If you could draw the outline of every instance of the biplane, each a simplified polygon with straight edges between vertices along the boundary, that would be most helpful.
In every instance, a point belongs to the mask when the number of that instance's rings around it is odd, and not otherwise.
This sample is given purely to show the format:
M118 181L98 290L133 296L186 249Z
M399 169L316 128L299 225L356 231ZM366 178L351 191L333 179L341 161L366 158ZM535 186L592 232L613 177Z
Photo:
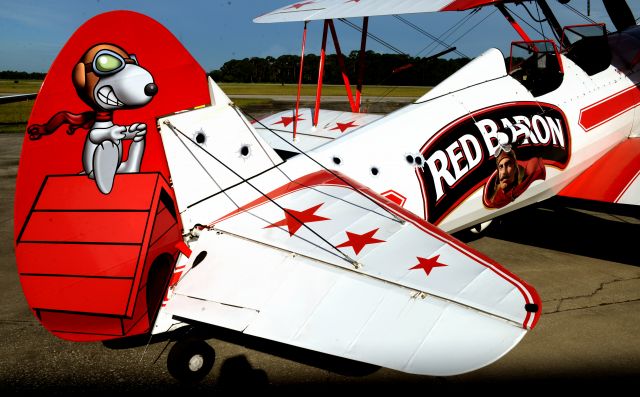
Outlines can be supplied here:
M400 13L454 11L496 5L521 35L507 64L497 48L486 51L415 102L384 117L359 112L359 94L351 95L350 113L308 108L251 121L204 71L171 33L151 18L127 10L96 15L77 30L55 60L38 95L27 128L17 177L14 224L16 261L25 297L36 318L53 334L65 340L110 343L177 333L185 328L220 327L245 335L410 373L445 376L472 371L496 361L512 349L540 319L541 301L535 289L503 266L449 234L558 194L633 206L640 202L638 123L640 31L624 2L608 2L617 31L609 32L603 24L560 27L544 0L537 1L560 39L532 41L509 13L507 1L421 0L411 2L319 0L299 2L258 17L255 22L324 21L325 37L333 18L365 17ZM168 354L168 371L180 381L199 381L211 371L216 353L203 339L181 338ZM103 29L115 23L127 29Z

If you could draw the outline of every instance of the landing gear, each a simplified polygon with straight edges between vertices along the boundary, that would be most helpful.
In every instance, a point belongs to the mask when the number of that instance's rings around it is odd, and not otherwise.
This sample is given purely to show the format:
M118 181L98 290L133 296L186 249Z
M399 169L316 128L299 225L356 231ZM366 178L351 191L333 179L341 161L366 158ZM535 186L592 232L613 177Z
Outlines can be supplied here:
M195 339L185 339L176 342L169 352L167 360L167 367L170 374L179 381L185 383L195 383L201 381L212 369L215 359L215 350L203 340Z
M485 233L492 222L492 220L489 220L478 224L474 226L469 229L471 233L478 235L481 235Z

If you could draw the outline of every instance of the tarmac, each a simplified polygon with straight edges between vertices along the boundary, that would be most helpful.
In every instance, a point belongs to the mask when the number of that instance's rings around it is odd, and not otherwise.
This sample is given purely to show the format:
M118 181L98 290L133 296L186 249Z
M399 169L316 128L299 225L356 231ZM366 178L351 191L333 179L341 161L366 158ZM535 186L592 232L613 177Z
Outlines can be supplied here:
M346 361L221 330L216 331L208 342L216 351L217 357L213 370L200 384L187 386L180 384L170 376L166 368L166 357L172 342L162 341L128 349L111 349L100 343L78 343L63 341L48 333L31 313L23 296L16 269L13 241L13 206L16 176L23 136L19 134L0 134L0 314L0 392L3 396L35 393L51 395L120 395L146 393L165 395L172 394L223 395L254 391L311 395L322 394L384 393L405 394L442 392L460 394L479 391L495 394L537 394L562 390L613 393L637 389L640 384L640 258L638 247L640 235L640 214L622 215L574 209L553 201L505 215L487 234L467 243L500 263L535 287L542 299L542 315L538 324L515 348L493 364L466 374L449 377L420 376Z

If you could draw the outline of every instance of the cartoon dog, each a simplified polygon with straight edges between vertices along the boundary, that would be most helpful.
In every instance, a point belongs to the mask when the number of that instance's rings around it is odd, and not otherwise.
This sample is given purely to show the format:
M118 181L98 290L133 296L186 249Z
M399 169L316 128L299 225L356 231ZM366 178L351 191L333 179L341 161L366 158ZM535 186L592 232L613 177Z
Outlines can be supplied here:
M132 173L139 172L145 147L146 124L139 122L126 126L115 125L112 120L113 112L119 109L134 109L145 105L151 101L158 89L149 71L139 66L135 55L130 55L121 47L111 44L98 44L86 51L74 68L72 74L72 80L78 96L95 111L76 114L64 111L56 113L45 125L32 125L27 129L31 139L38 139L53 132L64 123L69 123L68 134L73 134L76 129L83 128L88 129L82 156L83 171L91 178L95 180L98 188L104 195L111 192L116 173ZM126 161L122 163L123 140L132 140Z

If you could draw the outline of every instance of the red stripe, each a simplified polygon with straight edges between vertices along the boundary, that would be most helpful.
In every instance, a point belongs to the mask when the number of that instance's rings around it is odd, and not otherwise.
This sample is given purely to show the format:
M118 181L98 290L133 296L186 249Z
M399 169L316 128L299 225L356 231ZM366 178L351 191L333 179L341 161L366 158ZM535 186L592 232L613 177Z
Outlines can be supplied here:
M192 252L192 251L188 245L183 241L179 241L175 246L180 252L188 258L191 256Z
M441 9L441 11L460 11L478 7L482 6L491 5L497 3L504 3L508 0L454 0L449 4Z
M575 179L558 194L564 196L592 200L615 203L622 193L628 188L640 169L640 138L631 138L622 142L608 152Z
M640 178L640 170L639 170L629 183L628 183L618 196L615 201L616 203L619 202L620 198L625 194L628 189L635 181L639 176Z
M71 277L29 276L21 276L20 280L29 304L32 308L99 314L124 315L126 311L128 300L128 296L132 283L131 279L115 279Z
M52 312L41 309L39 316L42 323L47 329L62 332L67 332L95 334L104 334L118 336L122 336L122 325L119 318L90 315L85 315L76 313Z
M95 181L85 175L71 176L50 176L45 185L36 205L36 210L71 210L75 211L82 210L149 210L151 205L152 197L145 194L138 194L138 192L152 192L158 180L157 174L117 174L113 189L107 198L96 187ZM135 191L130 187L135 186Z
M536 290L496 262L444 232L428 222L386 198L377 194L368 188L336 172L339 177L327 171L322 170L304 176L286 184L215 221L210 224L210 226L261 205L270 200L275 200L283 196L308 187L319 186L335 186L351 188L360 192L374 200L377 204L419 228L424 232L441 241L447 243L453 248L462 254L493 270L498 275L515 286L520 292L527 303L534 303L538 305L538 310L531 320L531 313L527 313L523 324L523 328L533 328L539 319L542 305Z
M149 213L145 212L33 212L21 239L23 241L45 242L108 243L126 243L141 244L145 232L145 228Z
M17 244L16 249L16 256L20 273L60 275L118 277L133 277L136 269L140 247L136 245L73 244L53 244L31 243L29 244Z
M606 122L619 115L632 109L640 104L640 90L638 86L632 86L622 91L612 95L581 110L579 118L579 124L586 132Z

